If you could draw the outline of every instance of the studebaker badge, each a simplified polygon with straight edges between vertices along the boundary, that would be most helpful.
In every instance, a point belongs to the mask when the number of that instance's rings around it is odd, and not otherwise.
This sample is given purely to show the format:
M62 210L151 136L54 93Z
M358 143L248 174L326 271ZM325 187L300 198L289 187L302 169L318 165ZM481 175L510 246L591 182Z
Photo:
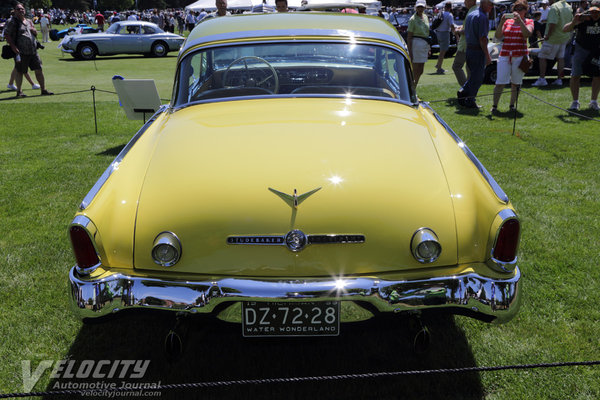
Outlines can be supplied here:
M241 236L230 236L226 239L228 244L247 245L285 245L292 251L296 252L301 250L310 244L337 244L364 243L366 239L364 235L356 234L338 234L316 235L307 235L300 230L295 229L284 235L263 235Z

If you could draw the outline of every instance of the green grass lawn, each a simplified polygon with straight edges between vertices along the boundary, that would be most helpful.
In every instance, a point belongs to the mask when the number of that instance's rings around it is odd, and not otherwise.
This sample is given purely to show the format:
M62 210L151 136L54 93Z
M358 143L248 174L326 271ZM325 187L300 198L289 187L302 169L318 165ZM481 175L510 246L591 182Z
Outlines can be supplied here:
M261 341L240 339L239 329L224 324L204 331L200 320L190 327L188 352L179 363L167 364L160 344L169 326L161 317L140 316L85 327L69 312L67 271L74 264L66 229L83 197L125 143L141 127L141 121L127 121L115 94L96 91L98 134L95 128L90 86L113 92L112 75L155 80L162 99L170 99L176 58L109 57L90 62L76 61L60 54L54 41L41 52L48 89L57 95L41 98L25 84L26 99L11 100L12 92L4 91L13 62L0 61L0 117L0 376L0 393L23 391L21 360L31 360L34 367L42 360L152 359L149 375L144 381L171 383L368 372L566 361L600 360L600 217L600 122L570 115L522 94L514 136L512 114L490 117L492 85L482 86L479 113L458 109L451 99L458 88L453 75L434 75L434 61L429 61L417 91L459 134L509 195L520 216L523 228L519 264L523 273L523 305L517 317L507 325L493 326L463 317L430 320L433 339L431 350L424 355L412 354L399 322L386 320L348 327L338 339ZM195 392L194 398L330 398L569 399L600 399L600 367L563 368L323 382L230 387ZM524 90L565 109L571 101L568 87L544 89L531 88L532 79L525 81ZM599 120L599 116L586 110L591 84L585 81L581 93L582 113ZM33 390L51 390L54 382L46 372ZM192 391L165 392L161 398L191 397ZM508 110L508 93L501 99L500 110ZM452 60L445 61L447 71Z

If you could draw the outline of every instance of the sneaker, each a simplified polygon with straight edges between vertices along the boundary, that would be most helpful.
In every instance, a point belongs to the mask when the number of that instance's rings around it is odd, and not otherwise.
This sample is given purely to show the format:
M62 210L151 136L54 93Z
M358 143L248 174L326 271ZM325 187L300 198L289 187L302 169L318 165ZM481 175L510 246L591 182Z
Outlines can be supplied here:
M7 87L8 89L13 91L17 91L17 87L13 84L8 84Z
M580 107L580 105L579 101L575 100L576 101L573 101L568 109L568 110L573 111L578 111Z
M498 114L498 110L497 106L494 106L494 104L491 108L490 112L493 116L494 115Z
M600 111L600 107L597 101L595 100L591 100L589 104L590 109L594 110L595 111Z
M532 86L537 87L547 86L548 84L545 78L541 78L541 77L532 84Z
M36 84L32 84L32 89L39 89L41 88L40 85Z
M445 74L446 71L442 68L438 68L436 73L441 75Z
M555 80L552 84L554 86L562 86L563 84L562 80L559 78Z

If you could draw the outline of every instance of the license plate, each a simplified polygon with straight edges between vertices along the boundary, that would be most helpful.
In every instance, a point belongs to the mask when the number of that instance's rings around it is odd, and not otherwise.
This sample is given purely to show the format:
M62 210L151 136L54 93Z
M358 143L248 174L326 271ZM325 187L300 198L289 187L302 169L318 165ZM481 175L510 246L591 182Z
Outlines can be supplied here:
M339 335L339 321L340 307L339 302L333 301L311 302L247 302L242 302L242 322L243 336L247 337L298 336L334 336Z

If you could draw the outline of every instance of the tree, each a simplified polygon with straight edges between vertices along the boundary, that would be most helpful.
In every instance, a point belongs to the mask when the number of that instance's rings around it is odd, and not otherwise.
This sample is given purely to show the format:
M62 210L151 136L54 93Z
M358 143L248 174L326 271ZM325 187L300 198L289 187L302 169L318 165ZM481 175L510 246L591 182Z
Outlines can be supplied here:
M115 10L119 11L124 10L130 10L134 8L135 0L97 0L97 8L107 10Z
M142 10L147 9L164 9L168 6L167 5L164 0L138 0L137 5L138 9Z
M29 4L31 8L38 9L42 9L46 11L52 7L52 1L50 0L30 0Z
M89 9L91 4L91 0L52 0L53 7L64 9L75 10L83 11Z

